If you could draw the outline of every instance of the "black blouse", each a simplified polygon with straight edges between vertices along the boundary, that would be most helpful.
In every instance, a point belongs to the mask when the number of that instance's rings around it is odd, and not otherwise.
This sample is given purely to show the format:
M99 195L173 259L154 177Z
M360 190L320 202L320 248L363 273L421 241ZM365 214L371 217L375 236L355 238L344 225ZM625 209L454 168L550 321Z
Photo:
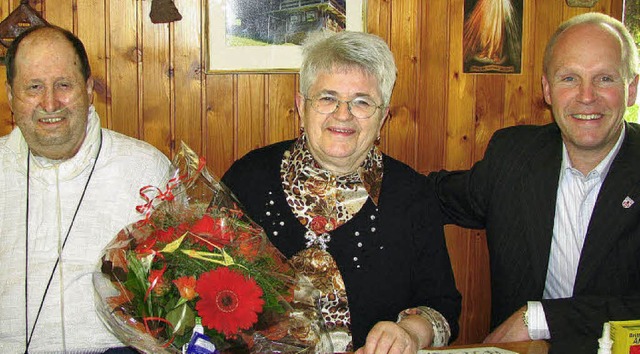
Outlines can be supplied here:
M336 261L345 283L351 316L351 329L355 348L362 346L370 329L379 321L394 321L402 310L418 306L427 306L439 311L447 320L452 332L451 341L457 337L461 298L456 288L452 270L445 242L440 210L430 180L399 161L384 155L384 174L378 207L369 199L358 213L350 220L332 232L327 250ZM223 177L222 182L232 190L250 217L264 228L271 242L288 258L306 247L305 228L295 217L286 201L280 178L280 167L283 154L294 141L285 141L253 151L234 163Z

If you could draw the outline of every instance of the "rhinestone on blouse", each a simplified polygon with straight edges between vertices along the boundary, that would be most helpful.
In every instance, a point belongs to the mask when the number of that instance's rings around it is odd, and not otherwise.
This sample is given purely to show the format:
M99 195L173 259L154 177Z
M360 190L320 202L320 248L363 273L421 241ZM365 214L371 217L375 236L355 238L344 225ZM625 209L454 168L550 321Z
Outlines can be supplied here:
M353 257L353 261L358 261L358 257Z
M360 234L357 230L354 234L355 236L359 236Z
M270 200L269 203L269 205L274 205L274 201L272 200Z
M271 214L271 212L267 211L266 214L268 216L272 215Z
M278 231L273 231L273 235L276 236L278 235Z
M371 220L375 220L376 218L376 216L375 215L371 215L370 218Z
M374 228L373 226L371 229L371 232L375 232L376 230L375 226Z
M362 242L358 242L357 245L358 247L362 247L363 246Z
M279 224L280 226L284 226L285 223L282 221L280 221Z

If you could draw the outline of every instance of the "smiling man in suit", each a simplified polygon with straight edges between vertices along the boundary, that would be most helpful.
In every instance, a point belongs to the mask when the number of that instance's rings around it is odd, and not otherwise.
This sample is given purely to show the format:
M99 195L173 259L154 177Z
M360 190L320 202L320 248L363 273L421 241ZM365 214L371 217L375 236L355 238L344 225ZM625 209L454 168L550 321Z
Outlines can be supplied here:
M638 52L632 38L622 23L606 15L590 13L574 17L560 26L548 42L544 58L542 83L544 99L551 107L555 122L544 126L516 126L497 131L491 139L484 158L467 171L434 173L437 192L448 222L471 228L486 228L491 268L492 302L492 332L484 342L501 342L546 339L552 343L551 352L574 353L595 352L604 321L640 318L640 126L623 120L626 107L635 104L638 84Z

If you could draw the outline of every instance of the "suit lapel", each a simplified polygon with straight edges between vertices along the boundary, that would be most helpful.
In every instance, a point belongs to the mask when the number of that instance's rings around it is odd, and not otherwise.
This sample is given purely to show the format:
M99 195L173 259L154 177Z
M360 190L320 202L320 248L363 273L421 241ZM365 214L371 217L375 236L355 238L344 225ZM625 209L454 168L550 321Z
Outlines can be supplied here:
M548 264L554 221L556 199L562 153L562 143L559 130L554 123L545 128L537 141L542 145L537 149L530 149L533 154L529 160L529 165L524 167L523 182L523 194L529 197L529 201L521 201L528 204L530 212L527 217L526 233L527 245L530 249L531 260L534 272L533 276L540 289L544 289Z
M599 266L604 262L610 248L617 242L617 238L621 236L622 232L618 230L629 223L628 219L637 217L640 206L640 129L638 125L627 124L625 140L613 162L600 191L591 217L579 263L574 290L574 294L579 293L588 283L590 279L598 270ZM628 197L635 202L628 206L628 198L625 207L622 202Z

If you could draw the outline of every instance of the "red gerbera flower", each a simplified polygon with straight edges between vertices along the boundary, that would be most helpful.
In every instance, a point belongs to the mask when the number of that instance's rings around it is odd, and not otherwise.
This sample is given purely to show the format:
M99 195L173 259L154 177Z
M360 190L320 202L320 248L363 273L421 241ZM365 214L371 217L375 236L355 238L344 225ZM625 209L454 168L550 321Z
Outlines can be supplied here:
M257 314L262 312L264 301L260 298L263 294L262 290L253 279L244 277L241 273L230 270L226 266L201 274L196 284L196 291L201 298L196 304L196 309L202 320L202 324L207 327L223 333L229 338L236 336L240 330L248 329L257 322Z
M224 218L214 218L207 214L205 214L202 218L194 223L190 229L191 232L196 235L195 242L205 245L209 250L213 250L214 246L223 247L230 243L233 239L234 232L232 228L225 224Z

